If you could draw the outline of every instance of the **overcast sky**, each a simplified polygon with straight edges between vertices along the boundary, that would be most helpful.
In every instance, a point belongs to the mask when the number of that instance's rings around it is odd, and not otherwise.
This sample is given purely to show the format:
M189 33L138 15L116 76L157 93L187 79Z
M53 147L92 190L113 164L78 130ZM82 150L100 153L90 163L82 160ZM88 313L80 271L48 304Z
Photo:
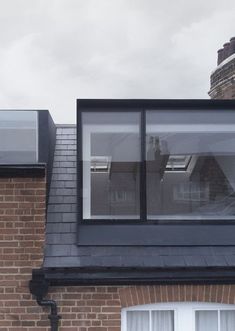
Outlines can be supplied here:
M217 51L225 42L235 35L235 0L70 0L0 0L0 108L35 109L49 109L56 123L75 123L76 98L208 98L210 72L216 67Z

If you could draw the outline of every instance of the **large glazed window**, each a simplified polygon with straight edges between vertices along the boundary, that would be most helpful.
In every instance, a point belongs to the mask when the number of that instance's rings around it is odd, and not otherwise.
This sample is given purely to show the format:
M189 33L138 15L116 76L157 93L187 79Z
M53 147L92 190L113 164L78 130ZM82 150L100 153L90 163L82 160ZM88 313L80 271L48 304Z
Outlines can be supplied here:
M140 112L96 112L82 113L82 139L83 143L82 148L83 172L83 219L140 219L140 156Z
M233 331L235 328L235 306L222 304L200 303L192 302L194 303L168 303L147 305L128 308L123 309L122 314L122 331Z
M147 215L148 219L234 219L235 211L235 117L233 111L223 110L190 110L152 110L146 112L146 187Z
M34 163L38 161L38 132L37 111L0 111L0 164L21 164Z

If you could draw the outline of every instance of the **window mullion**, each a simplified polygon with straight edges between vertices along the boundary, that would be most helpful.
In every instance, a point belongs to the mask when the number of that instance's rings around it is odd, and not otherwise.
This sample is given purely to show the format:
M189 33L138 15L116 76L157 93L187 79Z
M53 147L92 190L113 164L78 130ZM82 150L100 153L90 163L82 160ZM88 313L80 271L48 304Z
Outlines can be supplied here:
M220 331L220 310L218 310L218 331Z
M152 331L152 310L149 310L149 331Z
M140 219L143 221L147 220L147 216L146 213L147 209L146 202L146 113L144 109L142 109L141 114L141 136L140 134L141 140L141 160L140 179Z

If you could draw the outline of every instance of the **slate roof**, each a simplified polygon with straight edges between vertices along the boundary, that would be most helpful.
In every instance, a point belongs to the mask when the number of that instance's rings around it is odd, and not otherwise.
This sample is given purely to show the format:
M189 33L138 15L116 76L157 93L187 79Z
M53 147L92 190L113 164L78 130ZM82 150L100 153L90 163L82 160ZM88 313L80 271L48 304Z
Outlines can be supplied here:
M46 243L44 265L45 268L88 267L133 267L170 268L181 267L185 268L192 267L235 267L235 246L193 247L132 247L81 247L77 246L76 237L77 220L76 219L76 126L58 126L57 130L52 179L49 196L46 230Z

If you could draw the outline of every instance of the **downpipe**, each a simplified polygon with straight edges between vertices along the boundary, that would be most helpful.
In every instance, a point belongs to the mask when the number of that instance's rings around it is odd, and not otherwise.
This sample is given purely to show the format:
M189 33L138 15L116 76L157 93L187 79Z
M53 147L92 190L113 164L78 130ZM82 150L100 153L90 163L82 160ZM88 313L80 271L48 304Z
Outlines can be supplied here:
M39 305L43 307L50 307L51 311L51 314L48 315L48 319L50 320L51 327L51 331L58 331L59 321L61 318L61 317L57 312L57 306L55 301L54 300L38 299L36 300L38 304Z
M30 292L35 298L38 305L44 307L49 307L51 312L48 316L49 321L50 319L51 331L58 331L59 323L59 319L60 321L61 317L59 314L58 316L57 306L56 302L54 300L44 299L43 298L47 295L49 287L49 284L45 277L44 273L42 269L38 269L40 270L33 270L32 274L32 278L29 283L29 286Z

